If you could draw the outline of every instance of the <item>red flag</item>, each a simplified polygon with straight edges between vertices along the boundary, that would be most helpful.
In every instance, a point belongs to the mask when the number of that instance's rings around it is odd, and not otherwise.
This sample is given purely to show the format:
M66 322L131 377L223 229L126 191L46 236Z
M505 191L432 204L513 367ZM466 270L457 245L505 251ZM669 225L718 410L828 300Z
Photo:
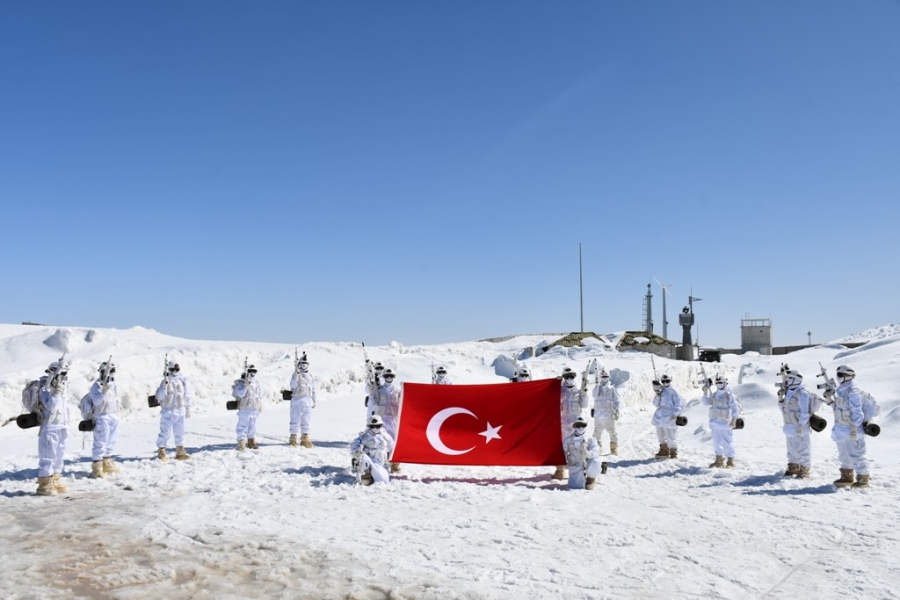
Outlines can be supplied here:
M392 460L407 463L498 466L551 466L565 463L561 435L560 412L560 383L558 378L528 382L479 385L440 385L404 383L398 434Z

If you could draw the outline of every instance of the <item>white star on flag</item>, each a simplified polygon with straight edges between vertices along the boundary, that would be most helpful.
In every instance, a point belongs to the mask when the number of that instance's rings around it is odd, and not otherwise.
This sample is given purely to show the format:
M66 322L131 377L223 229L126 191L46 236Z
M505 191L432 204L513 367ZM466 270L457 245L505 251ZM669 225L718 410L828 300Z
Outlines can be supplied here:
M485 441L486 444L490 442L493 439L502 439L498 432L502 426L492 427L488 421L486 431L479 433L479 435L485 436L486 440Z

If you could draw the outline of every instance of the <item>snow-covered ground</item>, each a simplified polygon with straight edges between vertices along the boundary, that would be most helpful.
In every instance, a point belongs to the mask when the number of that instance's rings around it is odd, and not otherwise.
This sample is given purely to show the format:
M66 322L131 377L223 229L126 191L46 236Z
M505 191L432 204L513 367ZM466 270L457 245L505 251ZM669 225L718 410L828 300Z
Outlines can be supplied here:
M313 424L313 450L287 447L288 405L277 401L290 376L295 347L276 344L183 340L140 328L123 330L0 325L0 418L18 415L21 389L65 350L72 366L70 387L73 403L85 392L99 363L112 354L124 403L118 453L124 472L110 480L90 479L90 435L78 433L73 405L65 477L71 491L60 497L36 497L37 432L9 425L0 429L0 587L4 598L601 598L897 598L900 578L894 565L900 544L894 524L900 505L900 446L898 442L900 335L882 336L852 351L832 343L781 357L727 355L708 372L726 374L743 403L747 427L736 433L737 469L707 469L713 455L704 407L688 410L689 424L679 430L679 460L653 460L658 445L649 421L652 371L648 354L615 352L600 344L574 349L557 349L525 361L537 378L555 376L567 365L580 371L592 357L612 372L625 405L620 423L620 454L594 491L570 491L550 478L551 469L407 465L389 486L358 487L348 471L348 443L363 426L363 348L355 343L303 343L320 389ZM786 359L814 388L819 361L830 370L844 362L856 368L859 383L880 401L882 435L867 439L873 486L865 491L835 491L830 482L839 475L835 448L827 430L813 436L813 479L802 481L782 479L786 459L775 393L778 368ZM446 365L455 383L504 383L492 365L544 340L525 336L502 341L407 347L398 344L368 348L369 357L397 370L402 381L429 382L432 363ZM145 404L160 379L165 354L180 363L198 396L186 436L191 461L162 463L154 459L158 412ZM223 406L246 356L255 365L273 400L259 418L259 451L234 450L235 416ZM699 399L699 364L656 359L657 369L671 373L676 388L688 399Z

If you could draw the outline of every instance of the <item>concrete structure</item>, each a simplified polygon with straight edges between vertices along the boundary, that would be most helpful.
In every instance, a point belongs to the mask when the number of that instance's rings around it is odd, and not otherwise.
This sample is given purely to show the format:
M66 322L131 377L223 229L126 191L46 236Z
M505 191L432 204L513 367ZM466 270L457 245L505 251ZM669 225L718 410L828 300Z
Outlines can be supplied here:
M772 355L771 327L771 319L748 319L741 319L741 352L755 351L762 355Z
M694 324L695 320L694 314L689 307L684 307L679 317L679 322L683 329L683 336L682 345L679 350L678 357L681 360L690 361L694 360L691 330Z
M646 352L665 358L676 359L678 350L678 344L662 337L646 331L627 331L621 338L618 343L616 349L620 351L631 350Z

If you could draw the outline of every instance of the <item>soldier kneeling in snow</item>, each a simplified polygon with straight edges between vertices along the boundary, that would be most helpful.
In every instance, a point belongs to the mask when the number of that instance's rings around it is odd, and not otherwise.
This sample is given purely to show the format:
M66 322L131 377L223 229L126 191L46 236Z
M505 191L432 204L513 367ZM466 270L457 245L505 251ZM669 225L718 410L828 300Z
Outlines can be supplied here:
M598 443L594 437L586 436L587 422L583 417L578 417L573 424L574 432L566 437L564 441L564 447L569 474L569 489L594 489L595 480L601 473L601 465L599 461L600 452Z
M350 445L352 460L351 472L357 476L357 480L364 485L370 485L375 482L382 483L389 483L390 477L387 466L394 447L394 440L384 428L382 418L378 415L374 415L369 419L366 430L359 435Z

